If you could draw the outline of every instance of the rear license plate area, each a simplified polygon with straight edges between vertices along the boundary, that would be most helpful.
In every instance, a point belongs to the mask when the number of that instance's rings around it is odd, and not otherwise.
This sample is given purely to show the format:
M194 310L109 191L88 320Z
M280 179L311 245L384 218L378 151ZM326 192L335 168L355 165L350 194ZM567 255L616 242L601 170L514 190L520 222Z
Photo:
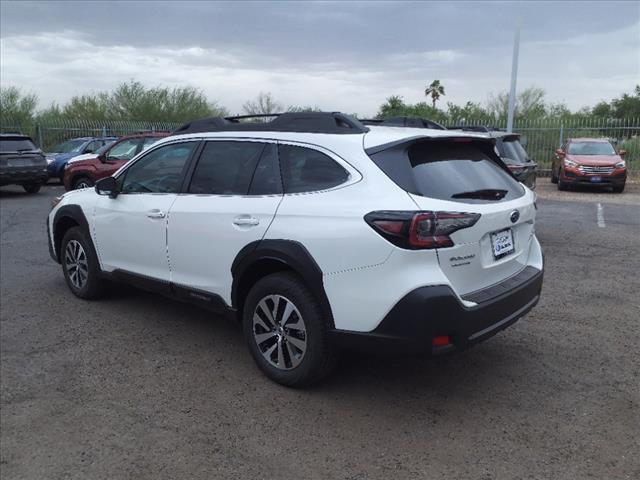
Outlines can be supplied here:
M512 228L507 228L490 234L492 252L495 260L499 259L515 252L515 246Z

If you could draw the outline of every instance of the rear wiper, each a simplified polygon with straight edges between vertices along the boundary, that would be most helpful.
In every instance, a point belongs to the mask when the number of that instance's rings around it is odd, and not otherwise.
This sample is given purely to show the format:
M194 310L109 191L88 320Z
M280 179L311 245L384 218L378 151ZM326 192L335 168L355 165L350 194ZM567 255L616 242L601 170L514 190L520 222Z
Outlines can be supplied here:
M507 190L499 189L479 189L479 190L457 193L452 195L451 198L463 198L478 199L499 200L505 197L508 192Z

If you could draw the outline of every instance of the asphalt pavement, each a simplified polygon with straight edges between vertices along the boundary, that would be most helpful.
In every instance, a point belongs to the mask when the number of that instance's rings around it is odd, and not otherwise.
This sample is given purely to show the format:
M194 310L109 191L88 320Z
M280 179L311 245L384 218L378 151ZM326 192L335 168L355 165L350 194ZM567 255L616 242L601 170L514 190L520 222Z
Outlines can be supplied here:
M63 188L49 185L36 195L26 195L19 186L0 189L0 472L2 479L278 479L282 478L319 479L640 479L640 185L632 183L624 193L558 192L542 179L539 188L537 233L545 251L546 268L542 299L535 309L512 327L465 353L438 359L392 358L346 355L331 378L310 390L291 390L272 383L259 372L246 349L238 325L197 308L126 287L116 288L103 301L87 302L75 298L66 287L60 267L48 256L45 223L52 199Z

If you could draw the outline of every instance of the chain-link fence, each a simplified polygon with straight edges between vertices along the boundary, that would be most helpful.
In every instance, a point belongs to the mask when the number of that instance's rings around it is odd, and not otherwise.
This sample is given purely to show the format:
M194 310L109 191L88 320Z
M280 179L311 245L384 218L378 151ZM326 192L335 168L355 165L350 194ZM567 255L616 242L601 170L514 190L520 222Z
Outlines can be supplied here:
M521 140L530 157L537 163L542 172L549 169L556 149L568 139L581 137L594 138L608 138L618 150L626 150L625 156L630 170L640 171L640 118L606 119L590 117L572 119L562 119L516 120L514 123L513 132L521 134ZM487 125L487 121L478 122L468 120L464 122L445 122L444 125ZM502 123L496 122L490 125L499 128L506 129L506 121Z
M541 174L549 169L556 149L568 138L584 137L607 138L620 150L625 150L629 169L636 172L640 171L640 118L608 119L587 117L572 119L562 119L516 120L514 124L514 132L521 134L521 140L531 158L538 163ZM47 122L20 124L3 118L0 131L5 132L18 132L30 135L45 152L61 142L72 138L94 136L118 136L143 131L173 131L180 124L167 122L125 121L83 121L57 120L53 122ZM475 121L474 120L439 122L445 125L487 125L486 119ZM504 129L507 122L493 122L491 126Z
M80 121L58 120L53 122L25 123L12 122L3 119L0 129L1 133L21 133L29 135L42 150L46 152L51 150L55 146L69 139L81 137L119 136L146 131L173 131L180 125L179 123L134 121Z

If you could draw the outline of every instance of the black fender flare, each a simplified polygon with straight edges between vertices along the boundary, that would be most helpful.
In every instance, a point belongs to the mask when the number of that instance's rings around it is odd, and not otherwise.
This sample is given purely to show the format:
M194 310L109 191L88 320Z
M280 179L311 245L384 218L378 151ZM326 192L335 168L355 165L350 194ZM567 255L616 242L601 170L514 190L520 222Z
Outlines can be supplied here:
M59 234L58 229L59 224L64 218L68 218L72 220L84 230L94 250L96 250L91 236L88 222L82 208L78 205L64 205L57 210L54 216L52 224L53 232L53 243L52 248L54 257L60 264L60 244L63 235Z
M274 260L283 264L301 277L307 286L318 300L333 328L333 317L329 301L324 288L323 279L323 272L311 254L300 242L281 239L270 239L251 242L241 249L232 263L231 270L233 279L231 293L232 307L238 310L243 300L239 297L239 289L243 276L252 266L263 260Z

